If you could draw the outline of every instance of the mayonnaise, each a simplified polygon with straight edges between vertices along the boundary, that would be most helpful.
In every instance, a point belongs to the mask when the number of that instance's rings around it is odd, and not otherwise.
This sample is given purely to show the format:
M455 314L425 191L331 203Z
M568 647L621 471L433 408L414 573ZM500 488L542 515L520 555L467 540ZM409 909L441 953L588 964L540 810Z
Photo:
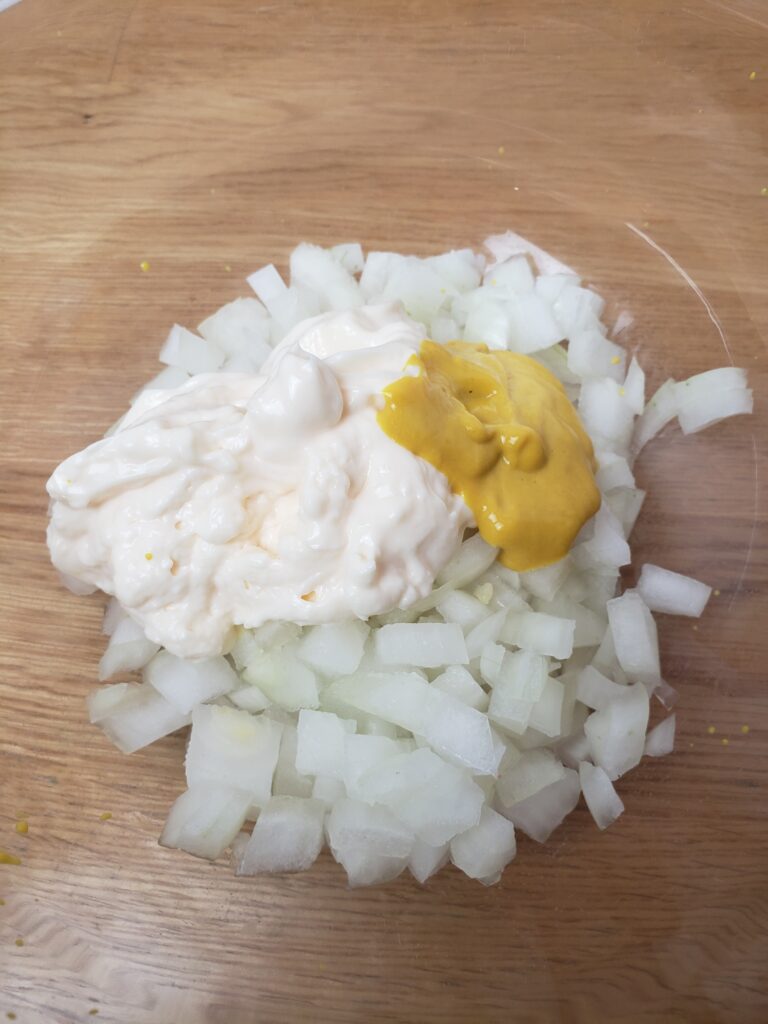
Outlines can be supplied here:
M153 641L182 657L207 657L227 650L234 626L254 627L277 618L304 624L368 617L413 602L429 593L436 574L454 552L472 515L441 472L388 437L375 420L383 388L399 377L424 338L424 330L393 307L379 306L327 314L301 324L279 344L257 375L205 374L174 390L143 392L115 433L61 463L47 484L53 501L47 539L54 564L65 573L115 596Z

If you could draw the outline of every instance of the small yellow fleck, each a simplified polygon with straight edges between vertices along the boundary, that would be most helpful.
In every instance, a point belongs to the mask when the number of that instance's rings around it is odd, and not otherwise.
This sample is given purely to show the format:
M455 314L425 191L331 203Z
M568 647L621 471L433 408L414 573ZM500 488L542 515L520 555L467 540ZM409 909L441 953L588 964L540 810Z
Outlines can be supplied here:
M716 726L711 725L707 727L707 732L710 736L711 735L715 734L716 730Z
M89 1015L92 1016L96 1016L99 1012L98 1008L91 1008L93 1009L89 1010Z
M757 72L754 70L749 73L749 80L754 81L757 77Z
M246 590L250 590L251 589L251 585L249 581L244 579L243 583Z
M18 947L23 947L24 945L24 939L19 937L14 940L14 944Z
M225 264L224 266L224 270L227 272L231 272L232 267L228 264Z
M505 153L505 147L502 145L503 146L499 146L497 151L499 156L503 156Z
M620 389L619 387L619 393L622 398L625 394L625 388L621 387Z
M144 260L139 264L141 272L148 272L150 268L150 265L148 261Z
M725 738L722 738L721 743L723 746L727 746L729 744L729 740L727 737L723 737Z
M721 591L719 589L715 589L714 591L714 595L715 597L719 597L721 595Z
M766 196L768 196L768 187L762 187L761 190L761 195Z
M20 858L3 850L0 850L0 864L16 865L20 865L22 862Z
M618 356L613 356L611 360L611 364L614 365L618 365L621 361L620 357Z
M147 561L151 561L153 559L153 555L151 552L147 552L144 556Z
M741 733L745 735L749 733L750 729L749 725L745 725L747 724L741 726Z
M16 821L15 829L17 833L22 834L27 834L29 830L29 826L27 820L22 820L17 822Z
M113 816L111 812L104 812L99 815L99 820L104 821L110 820Z
M301 595L301 600L309 602L315 601L316 597L316 592L313 590L305 594Z

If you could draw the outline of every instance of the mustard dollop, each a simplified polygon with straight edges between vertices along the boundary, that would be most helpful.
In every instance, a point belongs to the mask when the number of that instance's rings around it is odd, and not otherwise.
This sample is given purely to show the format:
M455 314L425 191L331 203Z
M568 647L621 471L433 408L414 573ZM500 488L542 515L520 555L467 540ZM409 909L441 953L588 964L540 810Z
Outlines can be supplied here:
M378 422L388 436L441 471L472 512L481 535L489 543L500 548L500 561L509 568L521 571L544 566L565 557L582 525L598 510L601 496L594 480L595 463L592 444L562 386L548 370L528 356L502 351L490 351L484 344L456 341L442 345L426 339L407 365L411 371L384 389L384 406L378 413Z

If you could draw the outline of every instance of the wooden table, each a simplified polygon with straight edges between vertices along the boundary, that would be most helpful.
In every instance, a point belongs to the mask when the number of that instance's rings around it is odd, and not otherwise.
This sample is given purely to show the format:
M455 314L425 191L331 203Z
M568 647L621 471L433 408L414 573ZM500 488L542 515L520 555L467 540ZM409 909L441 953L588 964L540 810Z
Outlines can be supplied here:
M766 822L766 460L766 135L768 12L761 1L405 0L253 3L246 0L25 0L0 15L0 330L2 337L0 760L0 847L21 856L22 865L0 865L0 1014L23 1024L98 1021L126 1024L249 1024L253 1022L653 1022L761 1024L768 1020ZM637 534L636 556L702 577L720 590L701 622L660 620L666 677L681 690L678 752L646 763L619 785L628 813L605 835L579 809L544 848L524 839L500 886L486 889L449 869L422 889L408 877L375 891L347 891L341 871L325 856L309 875L235 880L226 864L210 865L155 845L165 811L181 787L183 738L174 737L126 761L86 720L83 701L102 649L99 600L74 598L58 586L44 547L45 481L57 461L99 436L149 374L170 323L190 325L245 290L244 275L270 259L281 265L301 238L427 253L470 244L509 226L576 265L609 301L611 315L627 309L636 319L627 336L649 370L650 384L729 362L747 367L758 393L758 413L685 440L673 429L644 453L638 475L651 492ZM14 832L18 814L30 822L27 836Z

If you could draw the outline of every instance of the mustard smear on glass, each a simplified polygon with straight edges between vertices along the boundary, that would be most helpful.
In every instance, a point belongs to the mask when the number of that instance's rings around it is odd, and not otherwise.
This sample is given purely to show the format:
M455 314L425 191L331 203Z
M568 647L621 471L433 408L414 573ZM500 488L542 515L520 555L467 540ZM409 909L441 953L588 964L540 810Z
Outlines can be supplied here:
M599 509L600 495L594 480L595 463L592 445L561 385L550 372L530 357L503 351L489 351L486 345L456 341L442 345L426 339L407 365L411 372L384 388L384 407L378 412L378 422L388 436L441 471L472 512L481 535L490 544L500 548L500 561L511 569L522 571L544 566L565 557L581 527Z

